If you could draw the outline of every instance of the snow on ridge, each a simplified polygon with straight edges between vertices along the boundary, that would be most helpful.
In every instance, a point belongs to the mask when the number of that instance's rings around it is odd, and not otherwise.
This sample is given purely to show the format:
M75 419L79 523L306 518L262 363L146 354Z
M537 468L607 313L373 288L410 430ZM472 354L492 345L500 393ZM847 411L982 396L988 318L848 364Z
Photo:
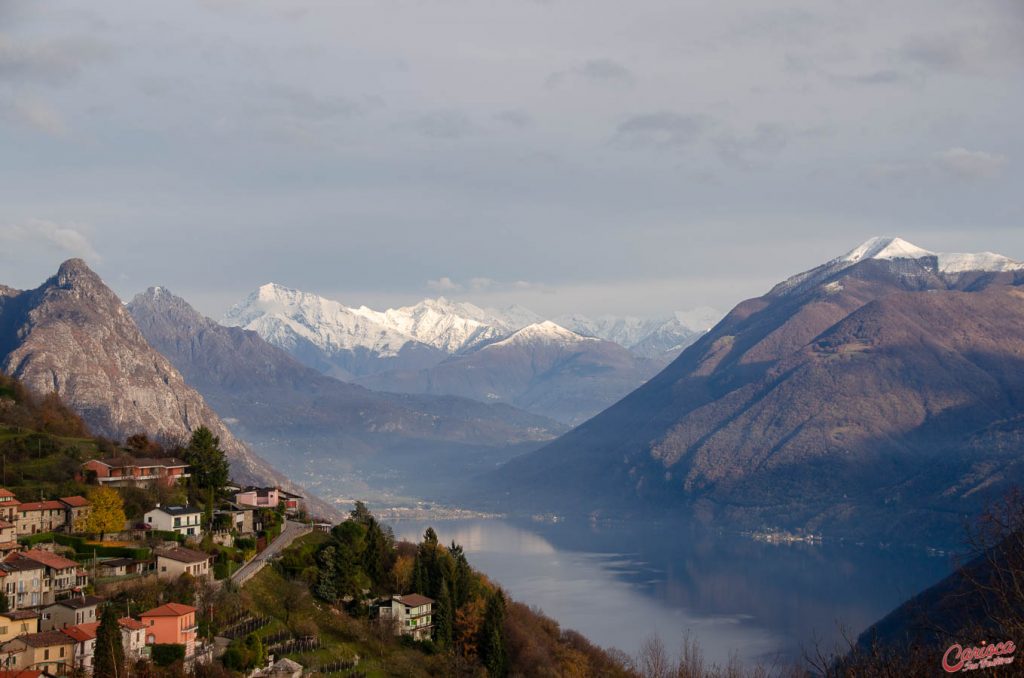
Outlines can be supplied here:
M522 328L502 340L486 345L482 350L488 350L498 347L536 343L576 344L581 343L602 341L598 338L582 336L548 319L539 323L535 323Z
M855 263L867 259L889 260L898 259L917 259L936 254L916 246L898 237L873 237L853 250L841 257L840 261Z

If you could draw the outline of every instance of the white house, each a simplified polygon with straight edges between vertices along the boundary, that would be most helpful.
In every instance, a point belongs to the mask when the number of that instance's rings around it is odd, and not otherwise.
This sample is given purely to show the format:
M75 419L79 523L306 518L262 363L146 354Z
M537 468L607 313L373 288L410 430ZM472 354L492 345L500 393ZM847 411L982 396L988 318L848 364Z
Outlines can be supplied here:
M378 614L381 619L390 619L395 621L395 634L412 636L416 640L428 640L432 634L432 607L435 601L425 596L418 594L402 595L395 595L388 601L380 603L378 609Z
M158 505L144 515L145 524L155 530L168 531L173 531L185 536L200 537L202 533L201 523L202 511L188 506L170 506L162 507Z

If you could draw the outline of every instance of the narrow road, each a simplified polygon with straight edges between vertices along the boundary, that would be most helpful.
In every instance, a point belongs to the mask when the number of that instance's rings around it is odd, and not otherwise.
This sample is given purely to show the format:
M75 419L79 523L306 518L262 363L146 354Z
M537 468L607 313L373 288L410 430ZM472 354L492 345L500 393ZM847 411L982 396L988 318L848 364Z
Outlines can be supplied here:
M271 542L264 551L260 553L231 576L231 580L238 585L242 585L261 570L266 563L290 545L297 538L312 531L307 524L288 520L285 524L280 535Z

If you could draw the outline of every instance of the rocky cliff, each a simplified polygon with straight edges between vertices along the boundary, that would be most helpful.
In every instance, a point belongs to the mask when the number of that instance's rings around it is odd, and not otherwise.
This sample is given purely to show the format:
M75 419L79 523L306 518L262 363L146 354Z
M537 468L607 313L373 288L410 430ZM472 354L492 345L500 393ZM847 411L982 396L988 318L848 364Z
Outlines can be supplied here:
M0 368L38 394L56 391L68 405L77 410L95 433L120 441L136 432L176 440L188 437L193 429L205 424L219 437L232 465L233 476L241 483L290 483L236 438L198 392L189 386L170 362L148 344L120 300L81 259L72 259L61 265L56 275L34 290L19 291L6 288L0 292Z

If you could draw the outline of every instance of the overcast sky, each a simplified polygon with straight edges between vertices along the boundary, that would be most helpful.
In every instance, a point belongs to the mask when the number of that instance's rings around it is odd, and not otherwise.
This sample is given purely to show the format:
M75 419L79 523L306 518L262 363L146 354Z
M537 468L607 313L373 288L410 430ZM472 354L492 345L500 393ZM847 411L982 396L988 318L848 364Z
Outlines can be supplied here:
M667 0L211 0L204 2L0 0L0 283L34 288L69 256L84 256L124 299L152 284L166 285L214 317L258 285L270 280L356 304L395 305L442 293L487 305L517 302L549 315L568 311L648 315L705 304L726 309L875 235L899 235L927 249L950 251L992 250L1024 260L1024 4L1018 0L790 1L738 2Z

